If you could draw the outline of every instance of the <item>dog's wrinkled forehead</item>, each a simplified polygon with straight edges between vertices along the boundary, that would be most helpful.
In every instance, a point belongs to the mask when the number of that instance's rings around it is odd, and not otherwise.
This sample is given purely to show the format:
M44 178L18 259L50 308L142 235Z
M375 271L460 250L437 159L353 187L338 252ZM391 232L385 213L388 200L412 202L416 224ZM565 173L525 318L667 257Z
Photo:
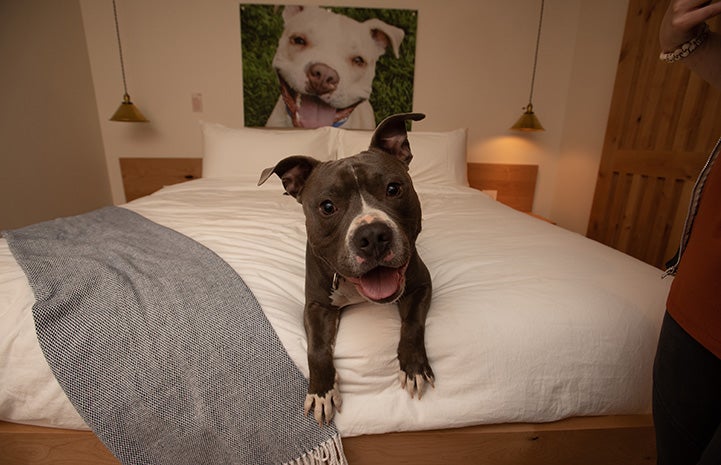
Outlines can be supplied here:
M286 8L284 14L286 33L301 33L332 34L335 39L339 40L349 32L357 30L361 25L361 23L344 15L337 14L322 8L314 7L302 7L302 9L293 11L293 10Z
M346 16L315 6L286 6L283 12L285 25L281 41L304 41L304 54L317 54L326 62L331 51L330 56L337 55L337 50L344 50L348 53L368 54L367 58L377 58L384 53L387 46L391 45L396 56L398 55L398 46L403 37L403 31L378 20L360 22Z
M307 184L305 194L309 195L321 195L337 197L348 193L357 189L357 181L353 167L344 159L322 163L313 173Z
M399 180L409 178L406 166L396 158L388 156L380 156L376 153L365 151L353 156L322 164L314 173L307 186L308 195L319 196L317 195L340 196L347 197L362 193L375 185L384 183L390 176Z
M367 150L346 159L353 171L355 176L360 183L367 184L374 180L383 180L389 177L408 177L408 166L398 158L393 156L381 155L377 151Z

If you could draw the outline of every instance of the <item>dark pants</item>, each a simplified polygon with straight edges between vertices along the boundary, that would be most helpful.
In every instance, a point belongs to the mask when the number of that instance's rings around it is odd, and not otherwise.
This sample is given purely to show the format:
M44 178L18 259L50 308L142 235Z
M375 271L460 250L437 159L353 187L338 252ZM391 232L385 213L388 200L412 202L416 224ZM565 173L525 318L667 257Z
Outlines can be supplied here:
M721 465L721 360L702 346L684 331L667 313L661 331L654 365L653 412L657 443L658 465L684 465L688 464Z

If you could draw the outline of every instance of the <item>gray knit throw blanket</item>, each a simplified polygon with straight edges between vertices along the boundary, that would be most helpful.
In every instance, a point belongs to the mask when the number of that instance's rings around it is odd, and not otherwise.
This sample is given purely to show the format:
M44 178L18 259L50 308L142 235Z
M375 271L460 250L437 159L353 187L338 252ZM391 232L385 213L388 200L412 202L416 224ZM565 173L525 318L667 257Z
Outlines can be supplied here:
M302 413L308 383L292 362L250 290L232 268L212 251L183 235L121 207L108 207L81 216L59 219L3 233L30 282L36 298L33 310L38 340L54 374L80 415L108 448L123 464L244 464L347 464L335 425L321 427Z

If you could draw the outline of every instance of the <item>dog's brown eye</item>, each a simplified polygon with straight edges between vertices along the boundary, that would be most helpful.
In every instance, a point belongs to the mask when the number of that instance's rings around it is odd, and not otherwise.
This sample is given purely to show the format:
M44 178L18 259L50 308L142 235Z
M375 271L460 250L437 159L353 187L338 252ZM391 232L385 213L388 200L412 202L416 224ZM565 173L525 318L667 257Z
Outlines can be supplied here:
M366 63L363 57L359 56L357 56L352 59L353 64L359 66L364 66Z
M401 192L401 185L398 183L389 183L386 190L386 195L389 197L397 197Z
M291 44L302 46L308 45L307 44L307 42L305 38L301 36L291 36L290 39Z
M319 206L320 212L327 216L331 215L337 211L337 207L333 204L333 202L329 200L324 200Z

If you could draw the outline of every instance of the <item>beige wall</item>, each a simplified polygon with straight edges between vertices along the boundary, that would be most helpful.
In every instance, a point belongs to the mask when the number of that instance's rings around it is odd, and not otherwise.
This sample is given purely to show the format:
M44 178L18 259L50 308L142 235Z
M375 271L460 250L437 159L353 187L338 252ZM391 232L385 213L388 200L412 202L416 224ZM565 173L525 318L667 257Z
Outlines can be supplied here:
M0 113L0 229L9 229L57 217L81 213L112 203L106 166L79 4L77 0L0 0L0 99L2 106Z
M540 0L383 0L329 1L307 0L308 4L409 8L419 11L414 102L414 110L426 113L427 119L413 127L428 131L469 127L469 161L540 164L534 211L558 221L560 225L584 234L591 205L628 0L547 0L533 105L547 132L520 136L507 129L519 117L528 98ZM117 158L124 156L202 156L198 119L234 126L243 126L243 105L238 0L117 0L129 88L132 98L152 122L141 126L106 121L120 102L122 87L113 22L112 1L80 0L114 202L124 201ZM203 93L204 113L191 112L191 93ZM271 3L260 0L251 3Z

